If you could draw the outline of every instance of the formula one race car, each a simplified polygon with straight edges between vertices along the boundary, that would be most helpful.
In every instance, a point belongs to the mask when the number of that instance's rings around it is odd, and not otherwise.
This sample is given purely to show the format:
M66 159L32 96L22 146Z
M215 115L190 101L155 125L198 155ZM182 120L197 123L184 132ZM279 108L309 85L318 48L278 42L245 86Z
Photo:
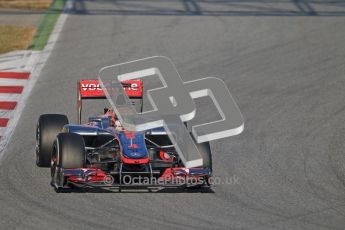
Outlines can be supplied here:
M212 162L209 142L196 144L203 158L203 166L196 168L185 168L174 146L171 142L164 128L157 128L140 132L131 132L124 129L111 108L105 108L102 115L91 116L86 124L81 124L82 104L83 99L106 99L104 92L100 87L98 80L80 80L78 84L78 98L77 102L78 112L78 124L69 124L68 118L64 115L58 114L44 114L39 117L36 133L36 163L38 167L51 167L51 184L57 190L74 187L82 187L121 188L133 186L148 187L176 187L181 186L192 187L209 186L208 182L212 172ZM139 80L128 80L121 83L133 106L141 112L143 108L143 82Z

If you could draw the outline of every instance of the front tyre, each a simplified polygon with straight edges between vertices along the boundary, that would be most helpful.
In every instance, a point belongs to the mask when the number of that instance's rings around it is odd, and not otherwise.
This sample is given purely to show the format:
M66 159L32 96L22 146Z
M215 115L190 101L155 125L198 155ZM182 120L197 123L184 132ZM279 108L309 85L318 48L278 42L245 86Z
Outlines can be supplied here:
M70 169L81 168L85 167L86 158L85 155L85 146L84 139L80 135L73 133L59 133L54 143L51 160L51 169L52 183L55 188L59 188L65 186L65 179L61 172L63 168L64 169Z

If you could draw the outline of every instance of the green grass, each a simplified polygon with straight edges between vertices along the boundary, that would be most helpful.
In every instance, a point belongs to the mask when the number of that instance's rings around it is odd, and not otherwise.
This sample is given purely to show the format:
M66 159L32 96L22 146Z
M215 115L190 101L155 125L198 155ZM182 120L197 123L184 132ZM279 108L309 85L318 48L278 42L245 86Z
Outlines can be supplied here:
M56 22L64 7L65 3L66 0L55 0L48 9L46 13L41 17L38 28L37 32L29 48L33 50L43 50L48 41L50 35L54 28Z

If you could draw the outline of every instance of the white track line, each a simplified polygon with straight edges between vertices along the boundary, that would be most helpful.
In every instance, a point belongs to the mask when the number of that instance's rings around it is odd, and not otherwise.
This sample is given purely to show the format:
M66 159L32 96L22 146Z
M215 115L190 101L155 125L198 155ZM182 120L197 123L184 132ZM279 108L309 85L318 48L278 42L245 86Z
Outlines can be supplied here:
M0 108L0 118L6 118L10 119L12 118L14 114L13 115L14 110L1 110Z
M9 122L6 129L0 142L0 161L4 154L4 150L9 142L11 137L25 107L26 102L30 93L34 86L39 76L55 45L62 30L64 24L68 16L68 13L71 9L73 5L73 0L68 0L65 6L63 13L59 17L57 22L50 36L46 46L42 52L41 51L39 57L35 57L36 59L30 78L22 94L21 100L19 100L13 118Z
M18 101L21 97L23 95L19 94L12 94L4 93L0 93L0 101Z
M6 131L7 127L0 127L0 136L4 136L4 135ZM1 155L0 154L0 156L1 156Z
M10 79L0 78L0 86L25 86L27 84L28 80L26 79Z
M1 55L0 60L0 70L3 71L11 71L15 72L26 71L24 70L31 72L32 69L37 61L37 58L41 55L39 55L41 51L21 50L22 51L17 51L13 52L3 55Z

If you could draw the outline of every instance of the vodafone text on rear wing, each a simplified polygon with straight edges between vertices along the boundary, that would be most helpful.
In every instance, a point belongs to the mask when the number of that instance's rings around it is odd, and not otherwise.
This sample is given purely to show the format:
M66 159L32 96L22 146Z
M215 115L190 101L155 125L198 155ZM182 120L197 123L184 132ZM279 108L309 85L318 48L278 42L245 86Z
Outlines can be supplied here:
M100 86L99 81L94 79L88 80L82 80L78 81L78 90L77 88L78 95L77 100L78 120L78 124L81 124L82 104L83 99L107 99L101 87ZM143 84L142 80L127 80L121 82L125 92L129 98L132 104L136 109L138 111L142 111L143 103Z

